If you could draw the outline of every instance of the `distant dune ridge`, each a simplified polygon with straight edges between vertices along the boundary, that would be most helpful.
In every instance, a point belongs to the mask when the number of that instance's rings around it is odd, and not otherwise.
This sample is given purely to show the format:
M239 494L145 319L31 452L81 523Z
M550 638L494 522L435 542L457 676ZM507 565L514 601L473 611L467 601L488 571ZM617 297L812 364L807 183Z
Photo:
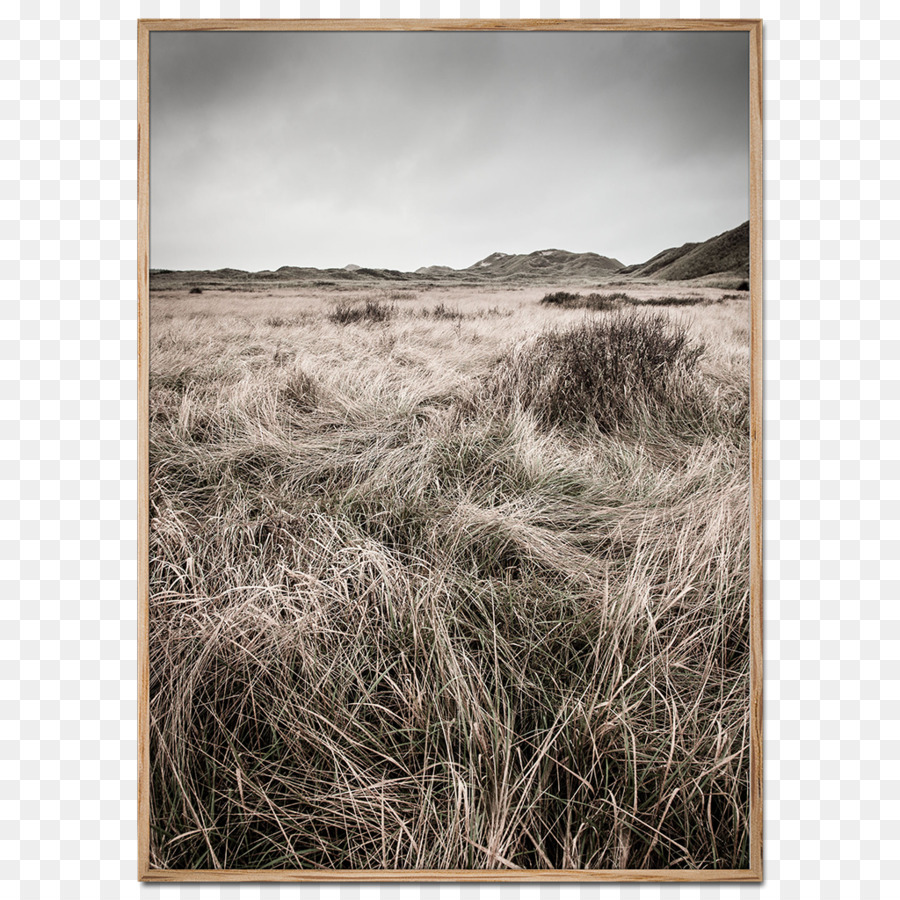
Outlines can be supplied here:
M447 275L455 272L456 270L451 267L440 265L432 265L430 266L424 266L417 269L414 274L428 276L438 276Z
M512 277L552 274L556 277L571 275L603 276L615 273L624 266L620 261L593 253L576 253L555 249L547 249L525 254L516 254L494 253L470 266L464 271L497 276L514 276Z
M320 269L312 267L283 266L274 271L250 272L231 268L185 271L150 269L152 285L155 289L177 288L186 284L210 286L244 284L252 282L280 282L415 281L423 279L460 283L489 281L508 282L526 281L533 282L586 281L614 276L633 281L650 279L667 281L718 278L745 279L749 278L749 222L699 243L690 243L664 250L644 263L625 266L618 260L591 252L579 253L555 249L545 249L526 254L510 254L496 252L459 271L443 265L422 266L414 272L366 268L351 264L341 268Z

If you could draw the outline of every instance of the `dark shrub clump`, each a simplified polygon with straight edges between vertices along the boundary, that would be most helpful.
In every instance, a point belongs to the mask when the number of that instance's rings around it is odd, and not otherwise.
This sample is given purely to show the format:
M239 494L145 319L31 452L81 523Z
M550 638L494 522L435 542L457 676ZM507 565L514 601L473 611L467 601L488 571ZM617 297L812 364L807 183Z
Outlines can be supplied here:
M332 312L328 317L330 321L344 325L365 322L382 323L391 319L396 311L394 306L375 300L366 300L365 305L358 305L346 301L342 301L335 305Z
M750 291L750 286L749 281L744 280L740 282L736 289L739 291Z
M710 304L711 301L696 295L683 297L669 296L654 297L639 299L622 292L603 294L594 292L587 295L560 291L545 295L540 303L568 309L586 309L592 311L610 311L620 309L624 306L645 307L659 307L666 306L679 307Z
M545 295L540 302L543 304L554 305L567 305L580 300L582 295L563 291L557 291Z
M717 301L713 301L697 295L678 297L674 296L652 297L640 302L642 306L651 307L671 306L672 307L682 307L700 305L709 305Z
M202 294L203 290L199 287L192 287L189 292L191 294Z
M499 365L495 378L495 389L500 400L518 403L534 412L544 426L593 424L603 431L613 431L647 418L662 418L668 413L680 414L690 399L691 375L704 348L690 344L685 329L659 314L628 313L594 321L586 321L569 329L548 331L513 350Z
M586 296L578 293L571 293L563 291L558 291L554 293L549 293L543 297L540 304L552 305L569 309L577 309L581 308L596 311L608 311L620 308L623 303L635 303L634 299L625 293L619 292L608 294L592 293Z

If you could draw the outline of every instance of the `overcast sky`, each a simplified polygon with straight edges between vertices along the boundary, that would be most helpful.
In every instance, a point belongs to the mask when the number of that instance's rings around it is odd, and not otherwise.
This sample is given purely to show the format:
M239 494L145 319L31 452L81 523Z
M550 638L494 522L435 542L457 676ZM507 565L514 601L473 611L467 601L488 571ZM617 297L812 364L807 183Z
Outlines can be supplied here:
M518 253L550 248L597 252L630 263L642 262L667 247L707 239L748 219L748 38L746 33L156 33L151 35L151 265L156 268L212 268L273 269L283 265L328 267L349 264L410 270L431 264L465 267L495 251Z

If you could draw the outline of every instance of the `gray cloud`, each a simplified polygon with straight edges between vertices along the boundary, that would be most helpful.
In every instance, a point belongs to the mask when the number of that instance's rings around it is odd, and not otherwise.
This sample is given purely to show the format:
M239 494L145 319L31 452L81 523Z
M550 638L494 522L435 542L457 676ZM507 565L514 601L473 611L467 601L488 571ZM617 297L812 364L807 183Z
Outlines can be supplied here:
M597 252L636 263L671 245L707 238L748 218L748 37L740 33L158 33L151 36L151 260L153 267L263 269L284 265L341 266L347 263L409 270L428 264L467 265L494 251L523 252L550 247Z

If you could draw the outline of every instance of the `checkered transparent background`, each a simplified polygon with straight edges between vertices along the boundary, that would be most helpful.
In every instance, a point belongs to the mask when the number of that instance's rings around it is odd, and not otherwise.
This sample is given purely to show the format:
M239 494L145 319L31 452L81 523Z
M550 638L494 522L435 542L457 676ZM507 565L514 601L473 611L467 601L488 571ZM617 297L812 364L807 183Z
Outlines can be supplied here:
M840 898L900 897L898 673L900 556L900 330L898 184L900 145L900 22L886 19L900 8L887 0L812 3L738 0L583 0L321 0L253 0L61 3L5 0L0 8L0 205L2 296L0 415L2 635L2 897L125 898L154 894L236 898L304 895L329 900L513 900L577 900L577 896L742 896ZM142 886L136 883L136 19L140 17L323 17L762 17L765 21L765 433L766 879L764 886L254 886Z

